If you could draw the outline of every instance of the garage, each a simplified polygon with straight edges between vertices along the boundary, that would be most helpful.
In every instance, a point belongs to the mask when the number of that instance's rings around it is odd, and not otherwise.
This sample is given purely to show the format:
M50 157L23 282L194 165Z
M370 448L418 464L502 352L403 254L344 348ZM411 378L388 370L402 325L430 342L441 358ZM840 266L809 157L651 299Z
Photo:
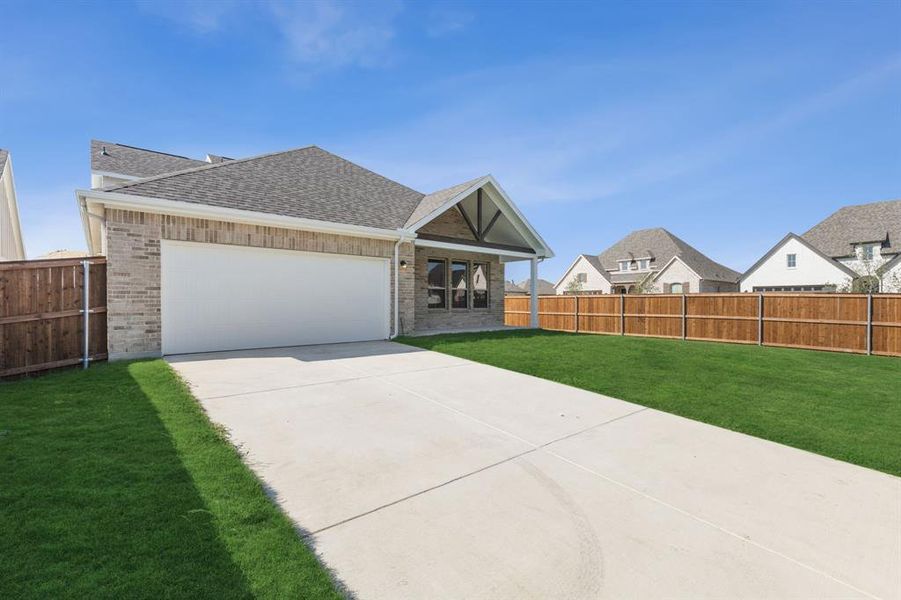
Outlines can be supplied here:
M389 336L390 292L389 259L239 246L160 240L162 352L173 354L385 339Z

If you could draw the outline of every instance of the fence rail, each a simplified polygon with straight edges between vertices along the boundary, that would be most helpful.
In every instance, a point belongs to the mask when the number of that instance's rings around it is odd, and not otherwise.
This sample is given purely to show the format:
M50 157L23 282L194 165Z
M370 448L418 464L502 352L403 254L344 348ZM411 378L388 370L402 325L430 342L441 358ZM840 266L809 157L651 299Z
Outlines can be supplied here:
M539 326L547 330L726 342L895 356L901 356L901 294L864 295L860 294L735 293L717 294L653 295L563 295L538 297ZM505 324L513 326L528 326L530 322L530 298L526 296L506 296L505 301Z
M106 260L102 258L0 262L0 377L19 375L81 363L87 360L105 359L107 355L106 282Z

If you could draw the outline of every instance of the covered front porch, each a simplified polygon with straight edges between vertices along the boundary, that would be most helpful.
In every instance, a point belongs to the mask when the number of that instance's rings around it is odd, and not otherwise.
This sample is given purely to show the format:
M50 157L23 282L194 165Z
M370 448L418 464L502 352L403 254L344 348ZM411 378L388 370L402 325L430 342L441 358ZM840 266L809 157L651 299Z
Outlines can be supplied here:
M517 261L529 261L531 274L530 296L537 300L538 263L553 254L508 200L493 178L489 176L445 191L447 198L429 215L416 225L412 256L412 281L413 295L412 328L405 322L402 331L417 335L450 332L495 330L504 328L504 296L505 264ZM532 301L531 327L538 327L537 301Z

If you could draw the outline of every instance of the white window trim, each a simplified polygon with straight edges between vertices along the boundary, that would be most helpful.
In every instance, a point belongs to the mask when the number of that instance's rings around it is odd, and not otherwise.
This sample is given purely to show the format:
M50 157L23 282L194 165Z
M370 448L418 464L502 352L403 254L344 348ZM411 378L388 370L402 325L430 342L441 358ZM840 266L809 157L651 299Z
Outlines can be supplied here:
M797 268L797 253L786 253L786 268L792 270ZM790 260L791 257L794 260ZM793 262L795 264L790 264Z

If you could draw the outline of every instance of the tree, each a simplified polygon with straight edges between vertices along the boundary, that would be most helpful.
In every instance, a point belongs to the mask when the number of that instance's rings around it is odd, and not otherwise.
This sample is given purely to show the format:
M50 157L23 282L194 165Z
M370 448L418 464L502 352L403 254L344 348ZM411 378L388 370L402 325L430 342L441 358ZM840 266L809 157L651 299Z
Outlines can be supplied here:
M636 284L634 294L654 294L659 293L659 290L654 279L655 272L652 272L647 274L644 278Z
M571 279L566 285L565 289L566 293L571 294L580 294L583 290L583 285L581 280L576 276Z

